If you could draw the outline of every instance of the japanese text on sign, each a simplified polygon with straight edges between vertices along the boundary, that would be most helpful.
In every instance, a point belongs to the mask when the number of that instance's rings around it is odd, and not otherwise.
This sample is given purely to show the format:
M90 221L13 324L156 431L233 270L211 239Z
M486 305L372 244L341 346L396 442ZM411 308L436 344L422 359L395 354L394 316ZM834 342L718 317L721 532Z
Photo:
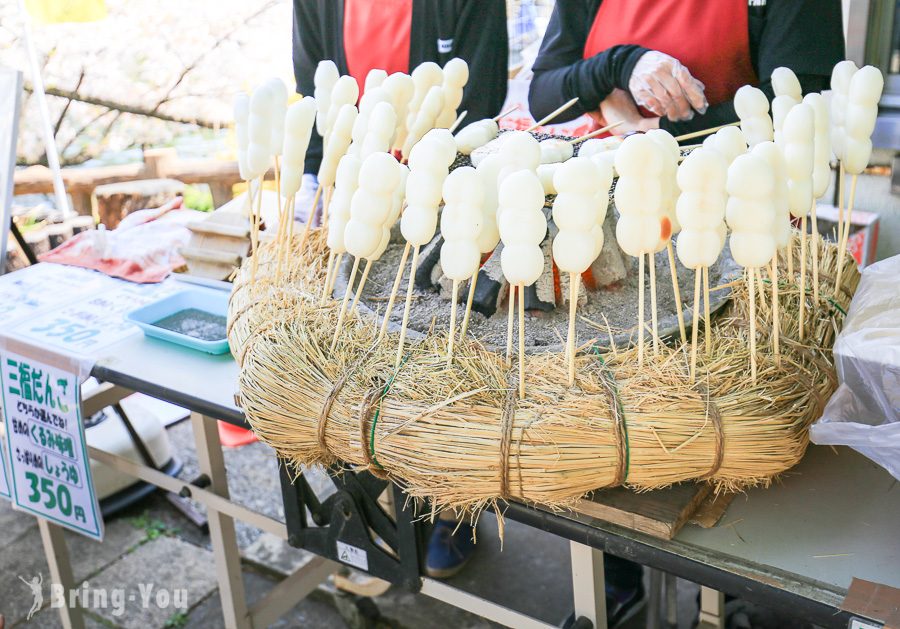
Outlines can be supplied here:
M76 375L9 351L0 352L0 379L10 467L10 481L12 498L16 507L96 539L102 539L103 529L90 472L80 408L80 384Z

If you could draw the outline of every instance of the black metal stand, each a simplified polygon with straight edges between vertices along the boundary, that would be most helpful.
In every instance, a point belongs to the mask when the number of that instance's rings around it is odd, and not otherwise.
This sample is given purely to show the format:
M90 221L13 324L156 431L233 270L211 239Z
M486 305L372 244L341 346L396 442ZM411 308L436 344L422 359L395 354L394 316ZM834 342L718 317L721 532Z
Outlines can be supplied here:
M29 265L34 265L38 263L38 261L30 245L25 240L14 220L10 220L10 230L19 247L25 256L29 263ZM4 265L7 262L3 261Z

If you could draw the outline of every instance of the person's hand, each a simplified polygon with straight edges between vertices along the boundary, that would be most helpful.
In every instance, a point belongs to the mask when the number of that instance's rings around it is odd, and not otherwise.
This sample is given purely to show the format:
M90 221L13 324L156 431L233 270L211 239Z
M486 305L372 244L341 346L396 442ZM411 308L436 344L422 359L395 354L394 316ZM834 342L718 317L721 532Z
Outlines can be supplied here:
M637 104L658 116L664 116L673 121L692 119L695 111L702 114L706 111L708 104L704 93L705 87L702 82L693 77L688 69L676 59L666 54L656 51L648 51L641 56L634 68L628 82L628 89Z
M636 131L643 132L659 127L659 117L644 118L641 114L630 95L625 90L615 89L600 104L599 111L588 113L600 126L604 127L619 122L623 123L609 131L614 135L625 135Z

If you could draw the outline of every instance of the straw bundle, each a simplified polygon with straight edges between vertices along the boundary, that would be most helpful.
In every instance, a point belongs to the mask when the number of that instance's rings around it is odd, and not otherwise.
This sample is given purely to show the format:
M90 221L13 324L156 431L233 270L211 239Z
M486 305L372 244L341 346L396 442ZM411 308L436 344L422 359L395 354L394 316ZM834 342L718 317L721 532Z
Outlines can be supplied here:
M435 331L410 346L404 362L395 370L396 334L376 344L379 322L364 313L346 322L334 353L329 351L340 305L334 302L318 305L324 274L324 235L313 231L302 251L293 251L289 272L280 284L274 283L274 246L262 246L256 282L245 267L237 277L230 307L229 338L240 367L240 402L256 434L294 466L340 462L392 478L413 497L429 499L434 510L448 508L475 513L503 498L561 507L594 489L623 484L639 489L652 489L691 479L706 479L730 489L765 483L800 460L807 445L807 427L818 415L836 385L829 351L859 275L851 261L842 269L845 292L832 299L837 254L835 247L820 242L821 303L813 304L808 281L808 325L804 343L795 342L800 295L796 283L783 275L778 283L782 325L780 366L776 363L768 339L771 323L771 286L766 283L757 316L759 376L754 386L749 378L747 284L734 282L732 307L715 322L709 352L700 347L697 383L690 384L686 349L666 348L639 368L634 349L586 347L578 354L576 387L567 388L567 367L562 354L530 354L526 361L527 400L516 399L516 371L507 370L502 357L469 340L459 343L453 364L446 365L446 332Z

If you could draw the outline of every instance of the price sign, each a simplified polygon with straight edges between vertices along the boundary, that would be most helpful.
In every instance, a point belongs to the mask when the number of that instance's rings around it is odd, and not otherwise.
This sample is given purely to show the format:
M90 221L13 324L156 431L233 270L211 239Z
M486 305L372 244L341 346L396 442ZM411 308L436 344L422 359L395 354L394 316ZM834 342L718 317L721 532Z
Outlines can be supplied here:
M77 374L4 349L0 354L0 383L9 457L11 494L16 507L98 540L103 540L103 526L91 476L81 415L80 382Z
M113 283L110 279L98 273L82 269L49 264L39 264L0 277L0 324L10 324L35 315L83 295L87 295L101 290Z

